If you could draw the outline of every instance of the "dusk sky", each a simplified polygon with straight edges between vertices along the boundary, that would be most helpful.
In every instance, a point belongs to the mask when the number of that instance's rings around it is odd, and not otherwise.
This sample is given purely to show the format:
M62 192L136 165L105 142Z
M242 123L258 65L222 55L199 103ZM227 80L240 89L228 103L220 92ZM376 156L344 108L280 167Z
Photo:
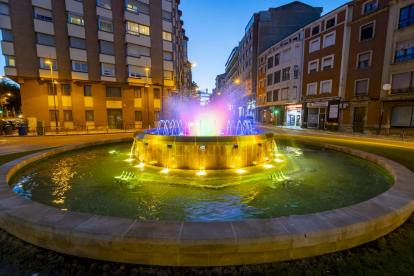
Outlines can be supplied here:
M254 13L261 11L267 10L271 7L277 7L292 2L291 0L209 0L205 1L195 0L181 0L180 8L183 12L182 20L184 21L184 28L189 39L189 60L198 64L193 70L193 80L199 85L202 90L208 89L210 93L215 86L215 79L217 75L225 72L225 64L233 48L238 45L244 34L244 30L249 21ZM311 0L301 2L316 7L323 7L323 14L335 9L349 1L341 0Z
M189 60L198 64L193 70L193 80L199 85L201 90L208 88L210 94L215 85L215 77L219 74L224 73L226 61L232 50L238 43L243 36L245 27L251 18L253 13L266 10L270 7L277 7L292 2L291 0L209 0L205 1L195 0L181 0L180 8L183 12L184 29L186 30L186 35L190 38L189 45ZM324 14L349 1L341 0L311 0L302 2L315 7L323 7ZM3 57L0 61L0 74L4 75L4 69L5 61Z

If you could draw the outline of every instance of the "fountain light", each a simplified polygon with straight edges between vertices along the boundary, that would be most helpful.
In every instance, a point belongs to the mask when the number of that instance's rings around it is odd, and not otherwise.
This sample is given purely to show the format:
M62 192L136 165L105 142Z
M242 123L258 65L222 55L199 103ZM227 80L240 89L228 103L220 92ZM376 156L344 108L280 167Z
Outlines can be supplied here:
M235 171L238 172L236 173L242 174L246 172L245 170L239 169Z
M278 158L273 161L280 163L285 161L283 160L282 160Z
M126 162L131 162L135 159L125 159L127 160L123 160Z
M279 153L278 153L277 152L276 157L279 157L283 155Z
M134 167L139 168L145 167L145 163L141 163L138 165Z
M200 171L196 173L196 175L201 176L207 175L205 174L207 173L203 170L204 171Z
M167 169L166 167L165 169L160 172L166 174L170 171L169 170L168 167Z
M268 164L264 164L263 167L268 169L273 167L273 165Z

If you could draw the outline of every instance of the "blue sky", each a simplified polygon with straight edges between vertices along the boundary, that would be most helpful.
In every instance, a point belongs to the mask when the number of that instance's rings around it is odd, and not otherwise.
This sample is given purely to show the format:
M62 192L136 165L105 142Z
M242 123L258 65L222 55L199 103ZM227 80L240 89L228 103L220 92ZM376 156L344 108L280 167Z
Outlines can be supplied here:
M238 43L244 35L244 30L253 13L260 11L267 10L271 7L277 7L294 1L291 0L196 0L181 0L180 8L183 12L182 20L184 21L184 28L189 39L189 60L198 64L193 70L193 80L199 85L202 90L208 88L210 93L215 86L215 77L219 74L224 73L226 61L232 50ZM349 1L341 0L311 0L302 2L311 6L324 8L323 14L335 9Z
M205 0L181 0L181 4L179 7L183 12L184 27L186 31L186 35L190 38L189 45L189 60L198 64L193 70L193 80L199 84L201 90L208 88L210 93L215 86L215 76L225 72L225 64L231 51L238 43L244 34L244 29L254 12L266 10L270 7L277 7L292 2L291 0ZM349 1L341 0L310 0L301 2L312 6L324 8L324 14L342 5ZM4 75L4 69L5 61L2 57L0 60L0 75Z

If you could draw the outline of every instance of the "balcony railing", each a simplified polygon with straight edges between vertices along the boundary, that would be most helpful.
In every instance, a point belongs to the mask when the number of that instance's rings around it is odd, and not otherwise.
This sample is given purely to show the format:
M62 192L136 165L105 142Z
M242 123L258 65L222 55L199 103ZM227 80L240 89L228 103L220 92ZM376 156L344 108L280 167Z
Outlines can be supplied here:
M414 92L414 87L406 87L408 88L403 88L393 89L391 90L391 94L395 94L408 93Z
M401 56L396 56L395 61L395 63L400 62L401 62L414 59L414 52L413 54L409 54Z

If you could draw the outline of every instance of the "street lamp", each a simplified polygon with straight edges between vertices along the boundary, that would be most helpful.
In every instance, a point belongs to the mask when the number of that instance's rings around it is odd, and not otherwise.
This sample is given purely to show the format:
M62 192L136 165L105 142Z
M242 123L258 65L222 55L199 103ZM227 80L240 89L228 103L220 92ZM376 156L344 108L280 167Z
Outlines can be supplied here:
M191 67L189 68L197 66L196 65L196 63L191 63L189 64L187 63L183 65L180 70L179 79L180 89L182 86L182 73L183 69L189 65Z
M146 67L144 69L146 72L146 83L145 87L148 88L149 88L149 86L148 81L150 68Z
M50 66L51 75L51 79L52 93L54 101L54 109L55 121L56 133L58 133L58 119L57 115L56 98L54 86L53 69L53 61L49 60L44 62Z
M240 79L236 79L235 82L236 85L240 84Z
M0 112L2 118L3 116L3 101L5 97L5 95L1 95L0 101L1 105L1 109ZM12 94L10 93L8 93L7 95L9 98Z

